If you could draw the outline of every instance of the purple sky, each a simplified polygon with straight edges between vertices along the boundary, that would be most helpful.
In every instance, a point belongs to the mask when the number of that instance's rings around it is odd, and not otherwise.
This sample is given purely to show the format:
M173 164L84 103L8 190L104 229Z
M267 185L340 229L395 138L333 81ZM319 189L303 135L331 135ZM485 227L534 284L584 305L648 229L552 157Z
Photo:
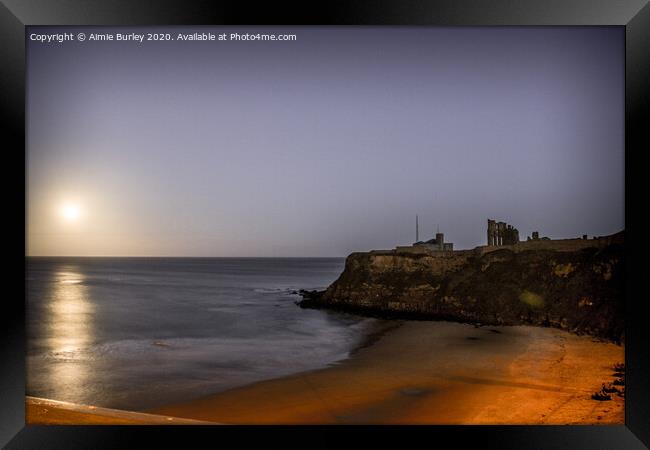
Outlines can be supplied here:
M351 252L407 245L414 241L415 213L420 215L420 237L431 237L437 224L457 249L486 244L486 218L503 220L517 226L523 239L533 231L554 238L610 234L624 229L624 28L576 28L278 27L112 28L108 29L31 27L28 32L109 32L254 32L296 33L296 42L75 42L45 44L28 40L28 199L28 255L313 256L344 256ZM79 205L81 219L67 223L57 213L65 201Z

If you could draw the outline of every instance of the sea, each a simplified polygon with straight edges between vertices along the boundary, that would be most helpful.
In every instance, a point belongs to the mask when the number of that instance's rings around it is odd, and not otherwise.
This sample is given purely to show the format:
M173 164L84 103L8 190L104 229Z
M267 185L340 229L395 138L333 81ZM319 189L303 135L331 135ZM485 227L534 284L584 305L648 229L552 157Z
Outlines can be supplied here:
M377 329L379 320L334 311L302 309L296 305L299 289L324 289L340 275L344 266L344 258L59 258L28 257L26 279L26 324L27 334L26 395L96 406L140 411L197 398L254 382L334 365L344 360Z

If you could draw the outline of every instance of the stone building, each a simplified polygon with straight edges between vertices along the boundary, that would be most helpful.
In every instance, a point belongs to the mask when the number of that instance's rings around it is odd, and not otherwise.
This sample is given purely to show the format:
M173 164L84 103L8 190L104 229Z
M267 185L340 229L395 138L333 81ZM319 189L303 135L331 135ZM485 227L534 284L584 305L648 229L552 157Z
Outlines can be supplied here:
M498 222L488 218L487 237L487 246L493 246L512 245L519 242L519 233L517 229L512 226L504 222Z
M425 241L419 241L414 243L413 246L423 247L433 251L453 251L453 243L444 243L444 233L437 232L435 238Z

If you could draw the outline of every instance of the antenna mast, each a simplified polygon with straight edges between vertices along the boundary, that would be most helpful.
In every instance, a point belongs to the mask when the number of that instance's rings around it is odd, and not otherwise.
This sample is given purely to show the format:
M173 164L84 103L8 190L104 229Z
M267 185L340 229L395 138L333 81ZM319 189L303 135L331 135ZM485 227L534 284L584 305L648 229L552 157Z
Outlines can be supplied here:
M416 241L414 242L419 242L419 228L418 215L416 215Z

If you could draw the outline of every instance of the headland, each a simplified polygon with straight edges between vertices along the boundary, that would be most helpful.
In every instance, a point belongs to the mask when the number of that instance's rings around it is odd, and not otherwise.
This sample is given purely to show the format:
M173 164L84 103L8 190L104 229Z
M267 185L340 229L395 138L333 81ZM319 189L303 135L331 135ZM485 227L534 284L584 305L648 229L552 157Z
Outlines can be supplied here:
M347 257L344 271L338 279L324 291L302 291L301 307L330 308L390 318L429 319L492 325L530 325L549 326L581 334L586 334L616 342L624 342L624 231L610 236L588 239L537 239L509 244L480 246L470 250L444 250L416 244L410 247L353 253Z

